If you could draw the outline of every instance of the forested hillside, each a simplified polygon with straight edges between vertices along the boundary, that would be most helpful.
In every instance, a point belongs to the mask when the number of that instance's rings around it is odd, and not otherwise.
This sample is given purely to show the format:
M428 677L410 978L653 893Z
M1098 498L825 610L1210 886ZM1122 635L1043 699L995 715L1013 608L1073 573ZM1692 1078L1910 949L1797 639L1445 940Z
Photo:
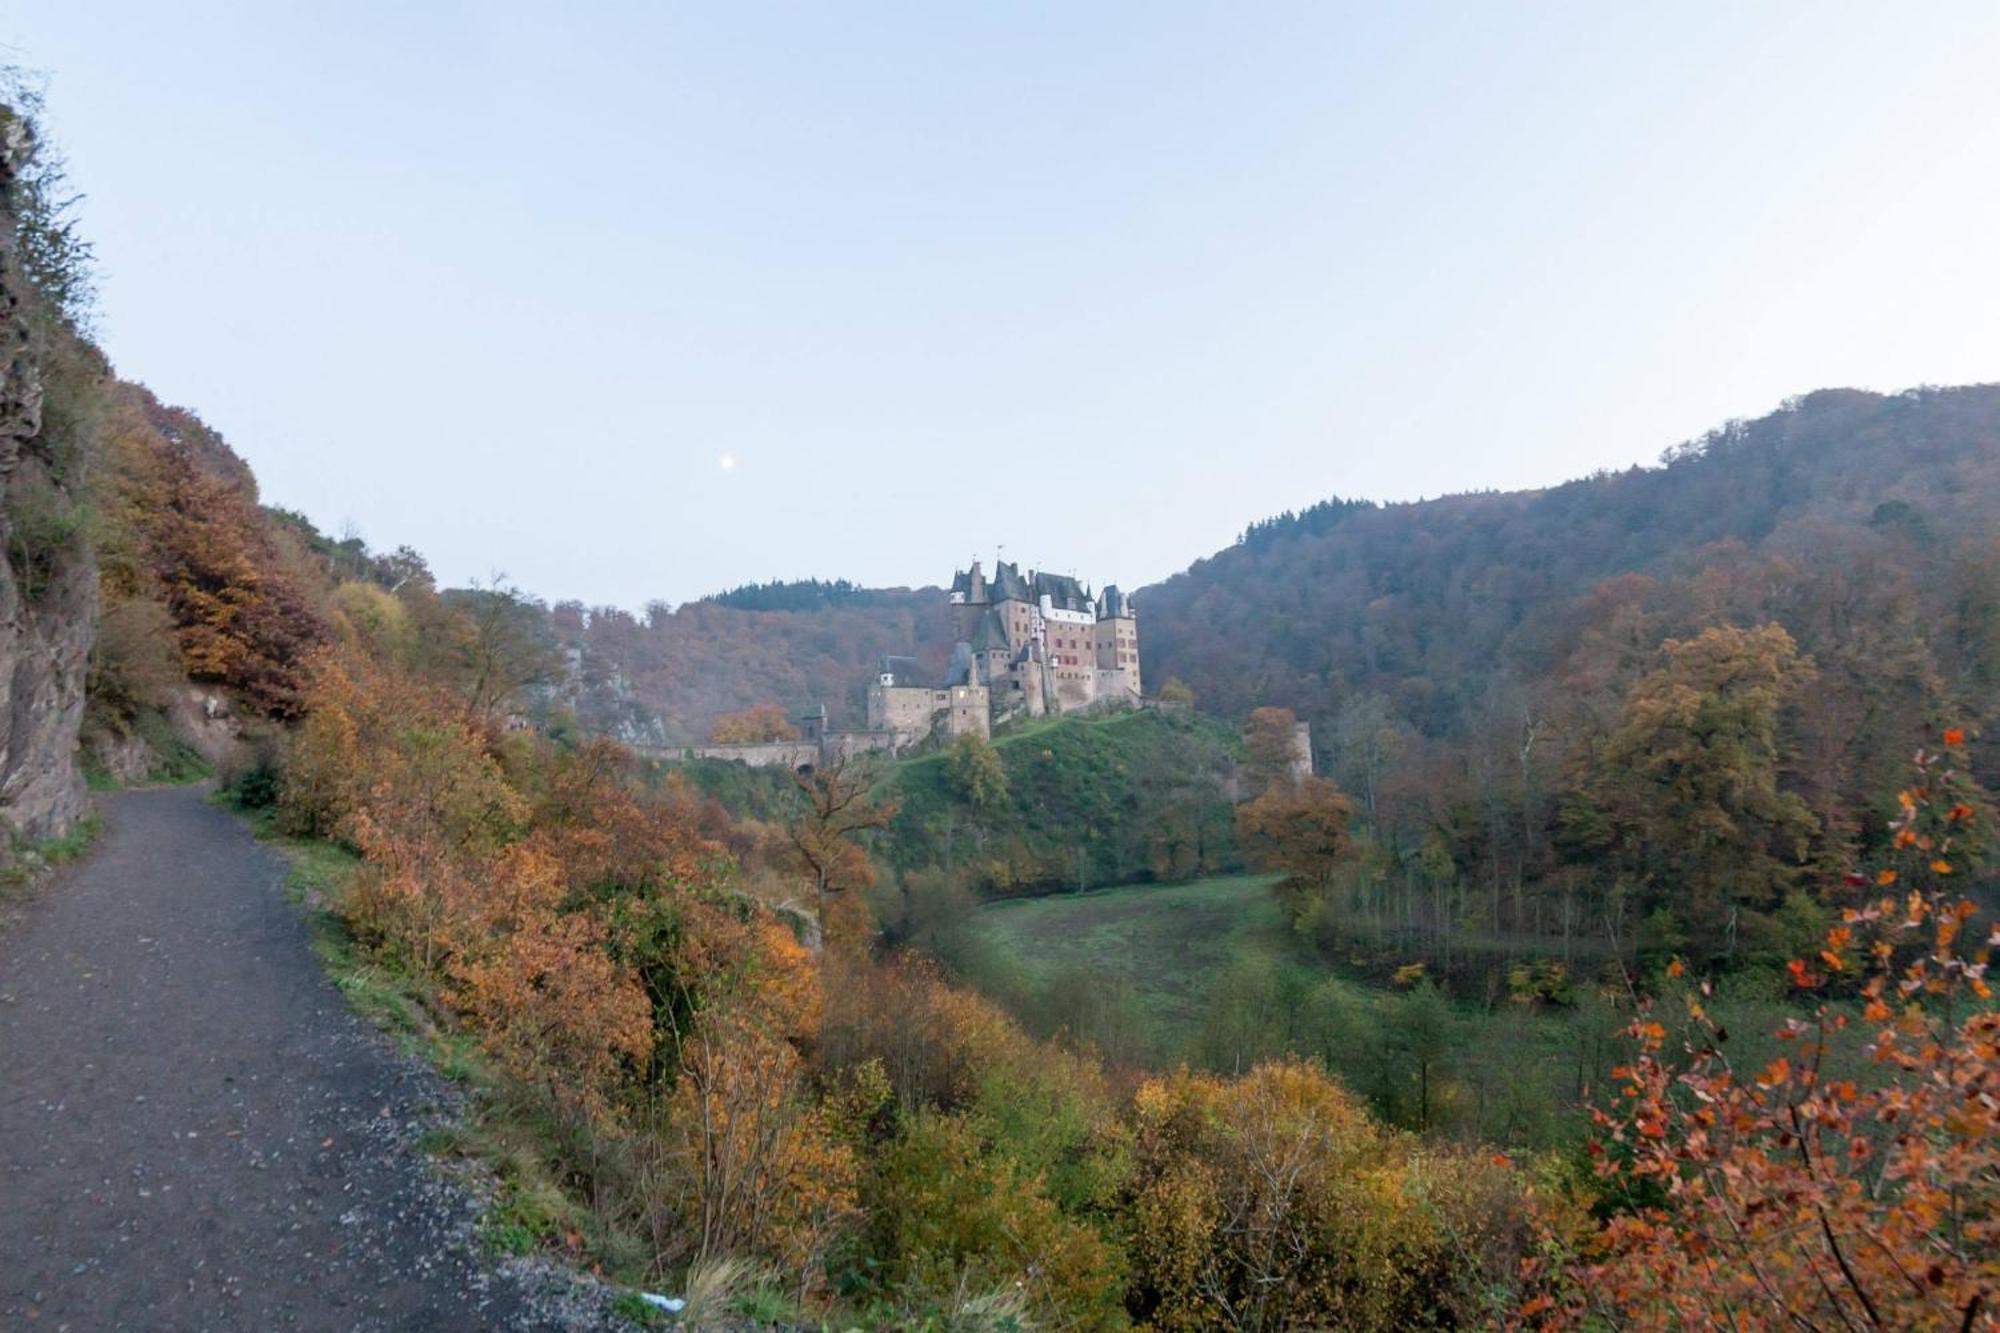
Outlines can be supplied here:
M1602 474L1542 491L1461 495L1411 505L1332 501L1251 526L1237 545L1140 594L1148 678L1187 680L1205 709L1239 717L1271 703L1329 723L1352 694L1380 693L1398 717L1428 736L1475 731L1498 677L1530 682L1572 666L1578 641L1616 606L1635 604L1662 617L1655 638L1699 620L1776 614L1811 651L1821 626L1835 635L1864 608L1823 606L1833 584L1869 583L1873 602L1905 601L1895 618L1929 646L1947 688L1990 682L2000 666L2000 624L1982 591L1991 587L2000 504L2000 385L1882 395L1847 390L1814 392L1757 421L1732 423L1669 453L1661 466ZM1646 575L1651 583L1605 585L1626 574Z
M1187 681L1202 709L1240 718L1259 706L1284 706L1313 721L1321 766L1353 800L1364 854L1319 918L1327 942L1465 967L1491 946L1504 958L1549 948L1576 962L1606 948L1768 956L1810 925L1853 857L1880 853L1909 755L1950 719L1978 724L1993 712L2000 657L2000 388L1983 386L1886 396L1849 391L1816 392L1757 422L1734 423L1670 453L1662 466L1601 475L1540 492L1459 496L1421 504L1329 503L1251 527L1236 546L1139 595L1148 678Z
M550 609L550 628L571 662L567 681L554 695L586 728L642 745L703 742L717 717L774 702L793 714L824 701L835 725L862 725L867 685L884 655L916 655L941 675L951 650L952 629L941 589L862 590L843 582L807 582L746 587L674 608L655 602L640 617L614 607L587 608L580 602L562 602Z

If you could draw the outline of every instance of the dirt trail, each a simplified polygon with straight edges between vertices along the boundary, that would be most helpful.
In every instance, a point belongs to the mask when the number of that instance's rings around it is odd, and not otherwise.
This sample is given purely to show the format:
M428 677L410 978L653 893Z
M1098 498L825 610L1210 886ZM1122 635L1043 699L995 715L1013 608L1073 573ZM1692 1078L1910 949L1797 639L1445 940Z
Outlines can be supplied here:
M43 892L0 939L0 1326L9 1329L412 1329L567 1328L593 1322L531 1275L492 1272L475 1257L470 1199L423 1160L412 1141L445 1097L444 1088L351 1014L310 953L305 923L280 889L285 867L233 818L185 787L108 796L103 843Z

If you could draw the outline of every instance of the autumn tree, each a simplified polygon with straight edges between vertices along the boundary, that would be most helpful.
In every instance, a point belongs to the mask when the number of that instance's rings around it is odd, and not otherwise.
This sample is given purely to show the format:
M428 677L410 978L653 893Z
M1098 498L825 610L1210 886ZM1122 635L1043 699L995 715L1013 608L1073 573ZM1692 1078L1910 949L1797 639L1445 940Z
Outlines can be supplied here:
M1275 785L1236 810L1238 842L1252 865L1260 870L1280 872L1284 877L1282 888L1301 900L1323 900L1353 843L1348 830L1354 807L1332 782L1314 775L1292 784Z
M100 483L109 528L105 577L116 600L137 597L159 600L170 613L182 667L190 678L231 687L268 715L290 718L301 711L300 666L327 637L327 625L306 592L300 560L287 535L268 525L257 505L255 483L238 457L192 414L165 407L133 385L114 388L105 429L107 473Z
M484 718L516 704L523 690L561 679L564 664L548 634L541 606L498 575L488 584L444 593L443 604L457 614L450 624L451 634L434 647L466 701L468 714Z
M1798 884L1818 825L1800 798L1780 785L1784 767L1779 728L1781 711L1812 672L1783 627L1771 623L1748 630L1719 625L1690 640L1668 640L1659 665L1630 688L1619 723L1596 757L1580 796L1564 814L1573 841L1597 840L1641 887L1648 904L1669 909L1688 932L1692 947L1703 957L1732 954L1744 925L1756 926Z
M562 679L564 663L548 636L541 608L524 592L497 575L490 584L456 592L452 598L473 627L466 645L466 693L473 713L488 713L515 703L523 690Z
M795 773L795 786L802 799L800 810L785 829L792 860L813 887L816 920L822 948L829 944L829 905L844 895L853 900L875 880L867 851L856 841L861 834L886 826L896 813L893 804L876 803L869 795L866 772L842 755ZM850 946L858 941L843 941Z
M603 917L591 910L565 910L562 865L543 847L519 845L485 865L477 898L452 904L458 956L451 961L452 997L480 1027L484 1044L516 1078L546 1094L551 1105L588 1117L604 1117L613 1106L626 1068L644 1071L653 1056L656 1035L647 995L631 967L613 952Z
M1296 716L1289 708L1262 707L1251 712L1244 729L1245 753L1244 770L1248 789L1253 795L1290 783L1294 773Z
M739 712L725 715L717 719L711 730L711 741L717 745L796 741L800 734L779 705L765 702Z
M1901 793L1892 863L1852 880L1857 898L1816 956L1788 964L1794 991L1823 998L1810 1018L1789 1018L1776 1035L1792 1049L1759 1069L1736 1066L1726 1034L1706 1012L1707 983L1687 993L1688 1034L1678 1055L1670 1051L1667 1025L1648 1012L1631 1027L1635 1057L1617 1072L1620 1096L1595 1116L1602 1137L1594 1148L1609 1195L1633 1201L1579 1245L1550 1238L1569 1266L1539 1267L1546 1287L1522 1312L1564 1327L1809 1329L2000 1328L2000 1020L1987 978L1990 952L2000 936L1969 931L1976 908L1953 887L1972 868L1977 817L1962 770L1962 733L1947 730L1942 748L1918 753L1916 780ZM1834 1071L1834 1054L1864 1044L1871 1070L1855 1078ZM1832 998L1858 987L1860 1039L1850 1005Z
M853 1211L857 1165L851 1139L827 1106L816 1101L801 1047L817 1041L822 1017L822 992L808 953L784 926L766 914L745 923L709 904L681 904L666 966L681 997L664 1042L675 1072L649 1151L662 1154L662 1212L650 1218L657 1243L664 1251L702 1260L763 1253L792 1266L802 1291L816 1285L826 1248Z

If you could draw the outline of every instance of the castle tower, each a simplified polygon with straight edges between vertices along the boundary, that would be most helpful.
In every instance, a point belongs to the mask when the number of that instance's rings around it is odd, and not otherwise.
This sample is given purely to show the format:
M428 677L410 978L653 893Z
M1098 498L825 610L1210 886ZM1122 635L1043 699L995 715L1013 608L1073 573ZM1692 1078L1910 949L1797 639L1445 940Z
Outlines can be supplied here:
M1115 585L1106 585L1097 604L1096 639L1097 694L1100 699L1124 699L1135 702L1141 697L1141 685L1136 614L1129 597Z
M955 573L948 599L952 607L955 637L968 642L974 638L977 625L990 606L989 588L979 561L974 559L969 570Z

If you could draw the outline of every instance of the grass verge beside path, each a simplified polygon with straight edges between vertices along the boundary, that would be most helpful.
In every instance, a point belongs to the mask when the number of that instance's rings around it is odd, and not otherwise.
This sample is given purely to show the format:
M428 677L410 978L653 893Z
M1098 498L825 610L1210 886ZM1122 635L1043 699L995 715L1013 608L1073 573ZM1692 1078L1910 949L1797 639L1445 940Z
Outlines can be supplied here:
M27 899L32 889L56 868L69 864L83 856L96 842L103 829L102 817L93 810L81 817L69 833L59 838L37 840L17 839L0 870L0 928L4 928L8 919Z
M559 1127L488 1059L475 1036L459 1028L435 984L372 951L351 933L338 906L363 864L361 857L333 843L285 837L275 832L267 813L244 812L224 794L214 799L251 817L259 837L291 863L285 890L307 915L314 954L357 1013L395 1038L404 1053L423 1060L465 1093L456 1121L429 1131L422 1144L432 1155L467 1168L486 1207L479 1226L483 1242L496 1256L540 1255L598 1275L617 1289L608 1306L613 1315L636 1327L795 1328L812 1326L762 1268L722 1263L697 1267L682 1281L687 1308L676 1316L647 1303L639 1290L658 1285L649 1279L650 1248L642 1238L609 1223L565 1187L559 1162Z
M313 951L331 980L358 1014L394 1037L404 1053L423 1060L466 1094L456 1122L429 1131L422 1144L433 1156L470 1165L488 1197L480 1228L483 1241L494 1254L513 1256L544 1252L603 1272L615 1280L636 1261L630 1238L602 1234L585 1208L566 1194L549 1162L551 1126L513 1094L470 1034L457 1030L433 985L365 949L349 930L337 907L362 862L354 853L331 843L285 838L258 819L258 835L291 863L285 890L307 915Z

